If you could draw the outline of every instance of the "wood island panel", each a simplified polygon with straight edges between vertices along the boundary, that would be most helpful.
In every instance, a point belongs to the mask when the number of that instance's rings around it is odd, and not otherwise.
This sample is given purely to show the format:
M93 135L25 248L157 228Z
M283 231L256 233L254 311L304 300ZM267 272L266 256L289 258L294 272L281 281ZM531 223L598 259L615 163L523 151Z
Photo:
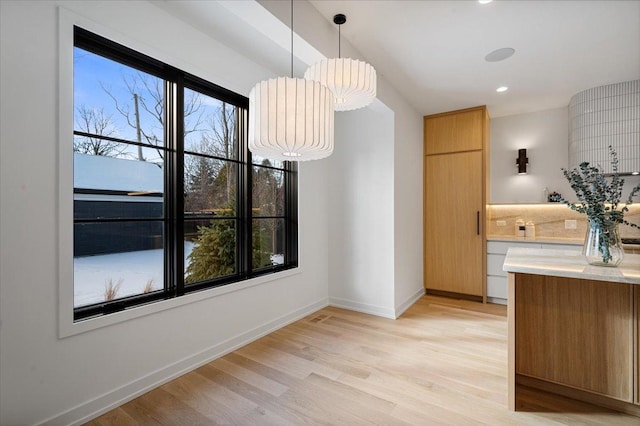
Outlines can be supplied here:
M515 343L517 350L515 357L515 373L603 395L627 402L634 402L634 332L634 306L633 285L629 284L530 274L515 274Z

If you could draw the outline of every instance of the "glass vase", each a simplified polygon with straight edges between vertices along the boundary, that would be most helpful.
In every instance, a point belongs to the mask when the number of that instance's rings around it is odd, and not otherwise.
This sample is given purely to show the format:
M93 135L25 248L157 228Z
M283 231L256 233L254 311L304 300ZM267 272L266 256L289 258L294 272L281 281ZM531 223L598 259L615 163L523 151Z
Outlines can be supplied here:
M586 258L587 262L592 265L601 266L614 267L620 264L624 256L624 252L621 241L619 231L619 224L611 221L598 221L590 219L584 244L582 253Z

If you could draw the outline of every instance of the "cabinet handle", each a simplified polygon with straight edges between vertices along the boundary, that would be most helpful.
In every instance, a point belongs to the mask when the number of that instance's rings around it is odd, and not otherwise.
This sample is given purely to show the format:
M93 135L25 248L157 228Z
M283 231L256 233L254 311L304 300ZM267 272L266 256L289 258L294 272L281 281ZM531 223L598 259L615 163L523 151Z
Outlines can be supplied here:
M476 218L476 229L477 235L480 235L480 213L481 212L477 211Z

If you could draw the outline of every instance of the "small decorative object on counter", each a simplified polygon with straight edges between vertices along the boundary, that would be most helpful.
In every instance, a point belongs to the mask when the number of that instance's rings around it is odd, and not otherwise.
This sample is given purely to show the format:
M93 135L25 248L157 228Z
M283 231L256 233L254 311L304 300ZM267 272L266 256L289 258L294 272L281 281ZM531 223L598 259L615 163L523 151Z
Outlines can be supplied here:
M543 198L544 202L549 202L549 192L547 187L546 186L543 190Z
M525 236L528 238L535 238L536 234L535 228L535 224L531 221L530 221L526 223L525 228Z
M619 230L619 224L612 221L606 221L601 223L589 219L589 225L583 248L583 254L586 258L588 263L599 266L617 266L624 259L624 251L620 237Z
M589 224L583 248L583 254L589 264L601 266L617 266L622 261L624 254L618 228L620 224L625 224L633 227L640 228L640 226L624 220L624 213L628 211L628 207L632 202L634 196L640 192L640 184L632 189L623 207L619 208L624 182L618 175L618 159L617 154L613 148L609 146L613 174L610 179L605 178L604 174L598 167L590 166L588 162L581 163L578 168L570 170L562 169L565 176L574 190L580 203L572 203L566 200L562 200L570 209L587 215Z
M553 193L549 194L548 198L548 202L555 202L560 203L558 202L563 202L563 198L562 198L561 194L558 193L554 191Z
M525 226L525 222L521 219L517 219L515 224L516 236L521 237L525 237L526 230Z

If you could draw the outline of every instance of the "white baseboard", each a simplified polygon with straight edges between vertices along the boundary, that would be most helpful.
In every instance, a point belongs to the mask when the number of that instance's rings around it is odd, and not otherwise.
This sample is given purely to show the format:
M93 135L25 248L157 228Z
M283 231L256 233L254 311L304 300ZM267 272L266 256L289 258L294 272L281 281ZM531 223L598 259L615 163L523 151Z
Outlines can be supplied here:
M329 305L335 307L351 310L364 313L391 319L396 319L394 310L390 308L374 305L354 301L346 299L330 297L329 300Z
M422 287L406 300L395 308L395 318L398 318L409 308L418 300L425 295L425 291L424 287Z
M178 377L260 338L329 305L328 299L324 299L301 308L273 320L265 324L250 330L169 365L107 393L79 405L38 424L51 426L64 425L80 425Z

